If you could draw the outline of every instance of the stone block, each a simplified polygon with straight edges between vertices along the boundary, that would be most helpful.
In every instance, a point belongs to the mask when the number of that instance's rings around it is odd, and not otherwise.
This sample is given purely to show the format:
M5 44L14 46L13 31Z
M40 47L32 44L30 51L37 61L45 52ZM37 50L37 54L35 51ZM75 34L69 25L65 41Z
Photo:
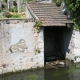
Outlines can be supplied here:
M43 42L44 42L43 39L43 30L40 30L38 33L38 30L37 30L33 32L32 30L35 23L34 22L30 22L24 23L24 21L23 20L19 21L21 20L7 20L11 23L7 24L5 20L4 21L0 21L1 25L1 30L0 28L1 34L2 36L0 37L1 43L0 47L1 47L0 51L2 55L3 53L3 58L0 59L0 65L1 67L3 63L6 64L10 64L4 69L4 73L9 72L15 72L19 70L29 69L35 66L42 66L39 63L43 64L42 60L43 62L44 60L43 61L44 56L44 52L43 54L44 49ZM35 46L38 42L39 43L38 46L39 46L41 50L40 54L37 54L37 56L35 56L34 51ZM33 35L34 32L36 37L34 37L34 33ZM7 35L6 33L7 31ZM38 38L40 39L37 39Z

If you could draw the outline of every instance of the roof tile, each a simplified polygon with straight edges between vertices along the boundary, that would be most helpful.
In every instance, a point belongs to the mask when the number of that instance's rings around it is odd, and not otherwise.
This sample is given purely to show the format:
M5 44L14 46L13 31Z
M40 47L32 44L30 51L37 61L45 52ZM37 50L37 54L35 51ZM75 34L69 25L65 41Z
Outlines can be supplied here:
M42 23L43 26L66 26L66 23L74 23L72 21L68 19L66 15L64 15L60 8L60 7L55 6L54 3L39 3L35 2L33 3L28 3L30 7L33 12L39 19Z

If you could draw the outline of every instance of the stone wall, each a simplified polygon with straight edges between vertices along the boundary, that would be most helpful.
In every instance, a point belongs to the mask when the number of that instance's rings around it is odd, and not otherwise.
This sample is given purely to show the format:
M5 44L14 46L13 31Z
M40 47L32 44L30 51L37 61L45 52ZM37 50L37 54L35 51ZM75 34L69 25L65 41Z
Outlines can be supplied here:
M69 48L70 51L68 52L66 57L74 62L74 63L79 62L80 62L80 32L75 30L73 30L73 32L70 43Z
M4 20L0 21L0 74L9 72L13 72L25 70L33 68L42 67L44 66L44 51L43 47L44 49L43 33L43 29L39 30L37 30L37 29L33 27L35 23L33 22L26 22L26 20Z

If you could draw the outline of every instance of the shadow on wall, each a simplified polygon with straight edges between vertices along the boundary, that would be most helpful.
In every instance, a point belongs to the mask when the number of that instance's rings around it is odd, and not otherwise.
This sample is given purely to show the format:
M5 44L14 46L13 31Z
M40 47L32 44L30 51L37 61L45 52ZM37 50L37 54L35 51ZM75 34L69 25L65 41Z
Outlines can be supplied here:
M70 47L70 42L72 37L73 29L73 27L69 28L65 27L63 29L63 38L64 50L63 49L65 58L66 56L66 52L70 53L68 52L70 52L69 45Z
M59 60L64 59L65 59L66 55L66 51L67 52L71 51L68 49L70 42L73 30L73 27L67 28L69 27L63 26L65 27L59 27L55 26L57 27L48 27L44 28L44 55L45 61Z

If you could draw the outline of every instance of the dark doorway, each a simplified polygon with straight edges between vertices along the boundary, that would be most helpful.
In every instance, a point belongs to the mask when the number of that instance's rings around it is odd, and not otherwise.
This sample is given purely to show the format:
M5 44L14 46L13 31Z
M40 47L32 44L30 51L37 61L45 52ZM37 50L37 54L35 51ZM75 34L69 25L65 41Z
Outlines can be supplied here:
M68 50L69 52L68 47L71 39L72 31L72 27L71 29L66 27L67 26L63 27L45 27L44 30L44 55L45 61L46 61L58 60L65 59L66 53Z

